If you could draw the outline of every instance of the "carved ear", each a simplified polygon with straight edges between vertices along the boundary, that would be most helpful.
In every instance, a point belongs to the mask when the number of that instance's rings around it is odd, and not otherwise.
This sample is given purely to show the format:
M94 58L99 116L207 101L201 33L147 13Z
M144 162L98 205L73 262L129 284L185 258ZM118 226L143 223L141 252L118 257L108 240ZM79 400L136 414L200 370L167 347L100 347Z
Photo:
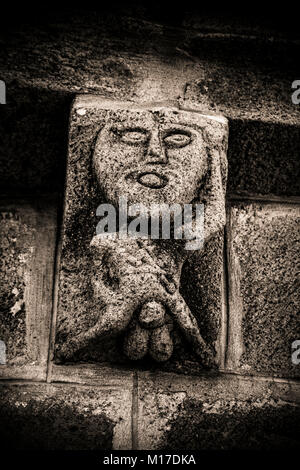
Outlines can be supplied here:
M205 185L200 194L200 202L204 204L204 237L206 241L215 233L222 229L226 222L225 200L226 194L227 168L227 160L226 155L227 145L227 141L225 137L219 142L214 142L211 146L207 148L208 162L208 174Z

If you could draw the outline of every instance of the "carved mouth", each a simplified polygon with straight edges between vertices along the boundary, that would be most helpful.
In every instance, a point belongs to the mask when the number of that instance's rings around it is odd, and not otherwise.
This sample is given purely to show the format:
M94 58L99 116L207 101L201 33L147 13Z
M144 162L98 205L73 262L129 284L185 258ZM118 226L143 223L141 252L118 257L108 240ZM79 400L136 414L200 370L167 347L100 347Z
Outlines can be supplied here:
M166 186L168 182L168 178L165 176L158 173L154 171L150 172L144 172L137 174L135 174L135 178L138 183L146 187L153 189L160 189Z

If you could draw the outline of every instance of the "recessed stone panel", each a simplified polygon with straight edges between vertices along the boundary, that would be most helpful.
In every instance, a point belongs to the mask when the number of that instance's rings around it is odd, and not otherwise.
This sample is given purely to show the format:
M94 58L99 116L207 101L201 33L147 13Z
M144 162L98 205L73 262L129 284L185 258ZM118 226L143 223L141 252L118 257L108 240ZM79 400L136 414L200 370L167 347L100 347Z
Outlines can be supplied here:
M225 209L227 124L223 117L210 116L157 104L141 106L130 103L106 102L97 97L83 96L76 99L71 114L64 218L58 292L56 335L54 357L56 364L83 361L108 362L188 371L217 366L220 360L220 342L222 309L223 229L225 221ZM120 226L120 197L126 198L127 205L142 204L147 208L152 204L204 204L204 248L191 250L185 249L186 240L158 240L122 238ZM111 231L117 238L103 240L97 231L100 219L96 209L103 203L110 203L117 211L116 226Z
M299 304L299 280L297 276L299 251L299 207L294 205L236 203L230 209L228 228L229 293L229 329L227 367L246 373L257 373L287 377L300 377L300 366L293 359L293 342L300 339Z
M6 378L45 378L48 355L51 314L55 247L56 237L56 211L50 203L34 203L36 204L2 202L0 227L1 233L1 280L0 287L1 297L0 338L5 350L0 367L0 376Z

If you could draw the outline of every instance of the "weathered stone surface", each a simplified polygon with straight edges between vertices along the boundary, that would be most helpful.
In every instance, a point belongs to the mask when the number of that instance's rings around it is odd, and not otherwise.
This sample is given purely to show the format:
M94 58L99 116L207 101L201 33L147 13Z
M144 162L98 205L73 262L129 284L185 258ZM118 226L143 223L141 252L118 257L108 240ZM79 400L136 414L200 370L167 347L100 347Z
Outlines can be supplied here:
M6 18L0 30L0 78L7 84L7 104L0 107L0 191L8 194L21 193L62 192L70 100L74 93L96 93L108 99L129 100L140 103L166 100L165 105L226 115L229 119L229 195L299 196L299 107L291 103L291 83L299 75L299 29L283 34L271 29L218 18L210 19L184 13L186 6L165 11L161 4L150 18L147 12L127 11L126 1L123 7L101 6L101 13L66 13L52 7L52 17L35 25L17 24L15 28L8 28ZM211 377L139 376L139 414L133 406L133 417L130 423L133 366L198 374L202 367L186 340L159 304L154 315L148 310L139 320L143 329L134 324L124 343L129 357L141 357L149 351L157 360L171 358L155 367L148 359L129 362L123 355L123 336L92 342L81 351L69 350L69 360L76 364L53 364L48 379L54 382L77 382L94 387L56 386L0 387L1 443L8 448L129 448L131 424L138 432L139 448L203 449L212 448L299 448L299 408L293 404L299 397L299 386L294 382L257 382L255 378ZM229 247L230 277L227 367L246 374L298 376L299 366L291 364L291 342L300 336L296 313L297 291L294 285L298 252L292 243L296 238L295 207L247 205L234 205L231 211ZM53 259L54 233L40 235L41 226L50 227L46 216L31 209L4 206L4 229L0 244L4 250L0 288L3 309L0 318L0 333L4 332L9 365L0 365L0 377L44 380L48 347ZM97 314L90 308L93 291L86 282L84 260L98 220L95 216L96 206L105 200L97 189L90 164L102 117L82 108L73 129L71 155L79 156L68 174L71 198L76 204L68 214L63 249L56 361L70 334L90 330L97 321ZM226 312L222 304L222 273L223 233L220 228L206 244L205 249L186 260L182 268L179 291L196 320L204 341L216 349L219 364L223 366L226 332ZM123 369L100 367L86 361L116 362L127 365ZM140 176L141 181L154 187L161 183L157 175ZM77 177L82 178L79 185L73 184ZM106 391L96 388L105 384Z
M60 365L51 363L50 368L50 372L48 378L49 382L60 382L84 384L90 385L105 386L112 388L122 387L131 390L133 385L133 379L134 371L129 368L112 367L96 364L76 364Z
M27 378L40 378L45 376L48 354L53 281L54 259L56 235L56 209L49 203L17 203L1 202L1 279L0 288L1 296L0 339L6 344L6 365L0 365L0 376L8 378L16 377Z
M298 46L291 44L288 53L285 46L278 44L278 49L274 42L270 51L268 43L260 43L262 55L269 48L270 62L256 61L259 41L252 41L247 38L234 40L227 37L213 39L202 35L196 35L195 39L198 43L196 53L205 63L204 54L210 65L205 74L197 79L186 83L184 98L185 102L192 105L197 103L198 107L227 116L228 118L247 121L258 120L266 123L290 124L299 125L299 106L293 105L291 97L293 92L292 83L298 75L293 62L294 57L293 53L297 53ZM285 70L278 71L278 67L275 63L278 56L283 59L284 53L289 63ZM241 53L235 54L234 50L244 46L248 49L248 56ZM221 52L229 54L218 58ZM216 48L219 42L221 48Z
M228 227L229 294L229 329L227 367L247 373L260 373L268 375L299 377L300 366L292 363L292 342L300 338L299 311L299 281L297 277L297 262L299 251L299 207L294 205L237 203L231 206Z
M98 94L108 99L129 100L142 102L168 100L178 101L185 107L197 107L202 112L220 113L232 119L229 152L230 173L229 186L230 191L283 195L299 195L296 173L299 172L297 149L299 145L299 107L291 102L292 84L298 75L299 40L299 31L277 31L260 22L254 24L242 18L236 21L231 18L199 16L181 9L172 25L171 8L164 17L160 7L154 19L150 12L143 14L134 7L131 14L119 8L108 11L79 13L70 9L67 17L58 9L33 27L21 24L7 31L4 24L0 34L1 53L0 58L1 79L7 83L7 105L0 108L0 155L1 159L0 174L1 187L7 191L63 191L64 156L66 145L68 109L71 97L76 93L89 93ZM266 186L262 173L265 169L269 171ZM36 19L36 10L30 21ZM268 160L263 160L266 151Z
M23 222L18 214L9 211L5 212L1 212L1 271L3 276L1 284L1 339L5 342L7 350L6 356L8 361L24 354L26 331L26 315L24 301L24 283L26 276L30 269L31 253L34 242L34 228L29 226Z
M215 111L230 117L257 118L264 114L265 120L299 122L299 109L291 103L291 82L297 78L298 70L295 58L299 56L299 33L295 27L294 35L285 35L258 22L255 26L243 18L235 21L214 14L212 19L204 15L197 27L196 14L185 12L182 4L174 25L168 24L174 14L173 8L169 8L166 15L160 15L161 5L155 19L150 15L141 15L139 9L133 8L131 13L118 7L109 12L101 10L86 13L69 10L67 19L59 9L47 19L31 28L27 25L19 25L8 33L3 27L2 36L3 52L0 62L2 78L9 83L13 80L42 89L61 90L74 93L98 93L108 98L125 99L177 99L178 96L201 104L203 109Z
M1 444L4 449L25 450L89 450L130 449L132 444L131 433L131 394L126 390L114 390L64 385L6 385L0 384L0 390Z
M230 401L209 403L194 399L186 399L183 403L178 416L171 418L168 424L168 430L164 435L159 445L159 449L194 450L271 450L275 451L291 449L295 450L299 448L300 436L299 422L300 412L300 406L296 407L292 404L280 404L272 400L267 401L262 397L256 401Z
M131 359L141 359L147 352L149 343L151 356L160 362L169 359L173 351L173 342L178 342L182 334L198 356L202 365L212 365L215 343L219 333L220 321L220 300L216 298L205 323L206 313L201 303L204 335L209 336L209 345L204 339L197 323L197 312L190 312L184 293L179 292L181 270L184 262L193 255L193 250L185 249L187 240L159 240L123 238L115 225L109 238L99 234L93 237L96 225L95 212L100 202L109 202L120 209L120 197L126 198L126 204L143 204L146 211L150 211L150 204L186 204L198 202L204 204L204 237L207 242L207 251L198 256L198 261L213 251L208 270L217 273L205 275L200 267L195 273L200 283L203 278L219 280L222 261L220 254L222 249L221 234L225 219L226 149L227 127L223 118L211 117L158 104L141 107L130 103L106 102L96 97L81 97L76 100L72 112L64 230L61 263L55 359L62 361L83 359L120 360L111 340L104 337L122 334L129 324L131 331L124 350ZM155 331L150 327L135 327L135 315L146 301L164 304L168 314L164 320L170 327L157 326ZM215 285L205 298L210 299L218 293ZM176 326L173 340L173 326L169 317L173 317ZM218 239L217 248L210 246ZM187 266L196 266L195 259ZM143 333L144 328L149 328L149 333ZM193 282L191 273L189 283Z
M228 151L228 193L238 194L288 196L299 196L300 162L299 156L300 142L300 130L299 126L266 122L262 120L237 120L231 119L229 125L230 129Z
M188 260L183 267L181 279L181 291L190 309L196 317L201 332L206 342L214 346L217 356L217 363L222 367L223 363L226 331L226 322L224 309L223 272L223 230L221 230L210 239L205 245L203 250L196 251ZM184 352L184 348L178 344L178 352L176 358L176 362L171 370L175 372L183 370L185 361L189 362ZM187 369L191 372L196 372L196 365L190 362Z
M242 378L228 375L216 377L185 377L169 374L139 373L138 449L192 450L269 449L277 450L289 448L294 449L298 448L300 440L299 418L300 414L300 386L296 384L297 393L286 393L285 387L289 387L288 384Z

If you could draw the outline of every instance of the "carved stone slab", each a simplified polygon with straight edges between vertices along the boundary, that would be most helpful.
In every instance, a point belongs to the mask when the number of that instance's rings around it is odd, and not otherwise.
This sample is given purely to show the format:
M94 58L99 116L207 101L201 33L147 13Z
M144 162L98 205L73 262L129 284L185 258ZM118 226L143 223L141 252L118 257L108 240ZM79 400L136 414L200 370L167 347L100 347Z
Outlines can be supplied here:
M225 196L227 172L226 152L228 132L227 121L222 117L204 115L197 112L159 104L140 106L131 103L102 101L99 97L81 96L75 100L71 115L64 217L58 291L57 318L54 359L57 363L84 361L111 362L150 365L159 364L162 368L196 370L222 363L221 355L222 333L222 269L223 229L225 222ZM162 223L165 208L185 209L188 205L193 215L190 224L180 224L180 237L175 236L177 226L173 212L170 217L170 233L165 236L159 230L155 238L145 222L150 214L155 214ZM200 206L204 212L200 232L195 217ZM109 234L98 229L103 227L107 223ZM130 231L139 224L139 234ZM128 213L124 227L124 206ZM135 220L133 216L138 214L144 216ZM110 217L116 213L115 223Z
M57 214L52 201L42 201L32 202L20 200L6 200L0 202L0 235L1 271L0 294L0 340L2 348L0 360L0 378L7 379L14 379L45 380L47 371L52 305L53 278L55 255L56 226Z

